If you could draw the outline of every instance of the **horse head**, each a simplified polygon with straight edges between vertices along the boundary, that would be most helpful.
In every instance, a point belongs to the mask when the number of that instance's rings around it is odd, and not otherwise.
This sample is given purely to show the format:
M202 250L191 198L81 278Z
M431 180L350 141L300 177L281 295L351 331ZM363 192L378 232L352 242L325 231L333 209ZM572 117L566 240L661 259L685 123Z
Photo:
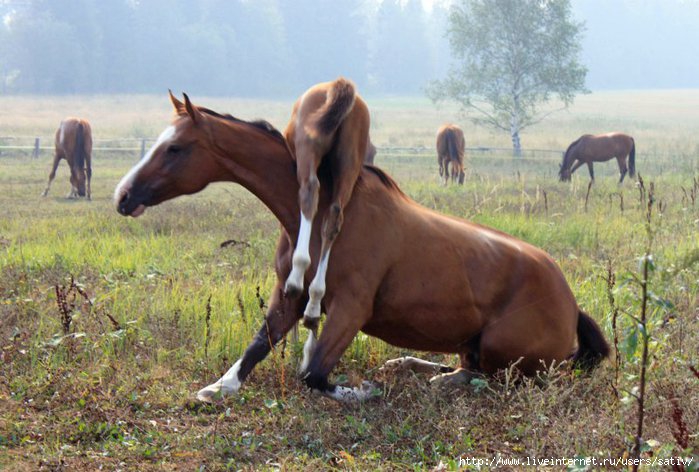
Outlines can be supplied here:
M559 180L563 182L570 181L571 181L571 173L570 169L566 167L563 164L559 164Z
M75 165L71 168L71 174L70 181L74 195L75 193L80 197L86 197L86 173L84 167Z
M175 98L170 91L170 99L174 107L176 117L172 124L162 132L153 146L143 158L121 180L115 190L114 199L118 212L123 215L136 217L142 214L147 206L152 206L181 195L196 193L204 188L216 178L217 165L211 152L213 143L210 137L208 118L190 102L188 96L184 93L184 103Z

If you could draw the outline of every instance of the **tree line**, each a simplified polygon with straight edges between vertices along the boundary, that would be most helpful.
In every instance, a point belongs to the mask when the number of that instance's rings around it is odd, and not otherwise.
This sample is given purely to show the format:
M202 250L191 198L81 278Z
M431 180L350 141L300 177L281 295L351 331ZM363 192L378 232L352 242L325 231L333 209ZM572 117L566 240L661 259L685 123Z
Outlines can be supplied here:
M364 93L420 94L428 81L442 76L451 56L445 33L448 7L438 3L430 10L424 9L420 0L194 0L0 0L0 92L49 94L80 93L153 93L168 88L195 91L200 94L261 97L294 96L314 83L343 75L352 79Z

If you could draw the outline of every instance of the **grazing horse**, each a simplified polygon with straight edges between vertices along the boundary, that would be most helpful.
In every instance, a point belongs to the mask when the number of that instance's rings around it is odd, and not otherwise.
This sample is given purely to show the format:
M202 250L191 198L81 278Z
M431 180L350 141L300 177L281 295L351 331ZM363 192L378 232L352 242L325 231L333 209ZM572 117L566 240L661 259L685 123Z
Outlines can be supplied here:
M450 124L445 124L438 129L436 145L438 155L439 171L440 177L444 177L445 186L448 182L449 176L449 165L451 162L451 179L453 183L458 179L458 184L463 184L464 178L464 168L463 163L465 147L465 141L462 129L456 125Z
M346 227L338 237L327 275L327 291L322 303L327 317L318 339L309 331L300 372L307 386L339 401L359 401L372 397L372 389L331 385L328 376L359 330L402 348L460 354L461 369L436 366L444 374L437 380L450 382L467 379L470 372L492 373L517 363L517 368L530 376L545 365L571 358L585 367L592 367L608 354L609 348L596 322L579 308L573 294L556 263L543 251L501 232L427 209L410 200L390 177L374 166L363 166L351 201L346 205ZM294 298L284 295L284 282L293 264L293 239L299 228L298 184L293 157L282 135L266 122L247 122L194 105L185 94L183 103L171 95L177 116L145 156L118 184L114 196L117 211L124 216L142 214L146 208L180 195L196 193L215 180L239 183L259 198L279 220L282 227L275 258L276 281L263 325L241 357L218 381L198 391L198 399L208 401L237 391L251 371L301 318L306 295ZM317 226L311 232L310 250L316 262L323 246L321 231ZM319 194L319 209L326 209L334 204L334 193L324 184ZM410 364L423 367L429 363L403 357L387 365Z
M61 122L55 136L55 154L47 186L42 195L47 197L52 181L55 177L56 171L60 160L65 159L69 164L71 175L70 180L72 189L67 198L74 198L87 196L87 200L91 199L91 193L90 184L92 172L91 165L92 139L91 127L87 120L76 118L67 118Z
M334 81L317 84L305 92L294 105L290 120L285 131L286 139L296 160L296 169L299 186L300 226L292 261L292 269L286 281L285 290L288 295L294 297L299 295L303 288L304 276L311 262L309 247L313 223L318 207L320 183L317 174L322 163L326 163L331 179L332 198L330 206L323 210L322 241L319 264L314 278L309 287L309 300L304 313L304 325L315 330L321 315L321 302L326 290L326 277L331 248L344 222L344 209L349 202L368 150L370 121L368 108L364 101L358 96L352 83L343 77Z
M364 164L373 165L374 165L374 159L377 152L377 148L375 147L371 141L368 141L364 160Z
M560 181L570 181L572 173L584 164L587 164L591 180L594 181L593 162L601 162L616 158L618 163L620 174L619 184L623 181L627 171L632 178L635 174L635 142L631 136L617 132L598 135L585 134L569 145L564 155L559 172Z

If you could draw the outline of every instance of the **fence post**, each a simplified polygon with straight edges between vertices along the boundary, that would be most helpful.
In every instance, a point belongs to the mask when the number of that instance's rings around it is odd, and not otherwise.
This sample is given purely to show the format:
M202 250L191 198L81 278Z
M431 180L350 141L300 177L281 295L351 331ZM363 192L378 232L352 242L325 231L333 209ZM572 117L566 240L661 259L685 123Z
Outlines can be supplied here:
M32 156L35 160L36 159L39 157L40 147L40 138L36 136L35 140L33 152Z
M141 160L145 155L145 152L146 140L144 137L141 142L141 152L140 156Z

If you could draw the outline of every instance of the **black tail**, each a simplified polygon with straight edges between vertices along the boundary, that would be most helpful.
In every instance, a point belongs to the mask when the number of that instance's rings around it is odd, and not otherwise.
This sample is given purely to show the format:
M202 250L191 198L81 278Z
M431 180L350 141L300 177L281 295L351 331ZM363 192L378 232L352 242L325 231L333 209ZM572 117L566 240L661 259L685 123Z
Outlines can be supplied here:
M574 357L574 363L578 366L585 369L591 369L595 367L605 358L609 356L610 350L609 346L598 324L586 313L580 311L577 328L578 342L579 345L578 350Z
M457 145L456 140L456 133L451 130L447 130L446 137L448 153L449 153L449 159L453 161L459 161L459 154Z
M343 78L339 78L333 84L325 104L318 112L319 118L317 124L318 130L322 133L327 135L333 133L340 125L352 109L356 96L355 88L352 82Z
M73 149L74 157L73 166L75 170L80 172L84 171L86 156L85 148L84 129L83 124L79 123L77 128L76 135L76 140L74 150Z
M628 157L628 161L629 173L630 177L634 177L635 175L635 142L632 137L632 146Z

